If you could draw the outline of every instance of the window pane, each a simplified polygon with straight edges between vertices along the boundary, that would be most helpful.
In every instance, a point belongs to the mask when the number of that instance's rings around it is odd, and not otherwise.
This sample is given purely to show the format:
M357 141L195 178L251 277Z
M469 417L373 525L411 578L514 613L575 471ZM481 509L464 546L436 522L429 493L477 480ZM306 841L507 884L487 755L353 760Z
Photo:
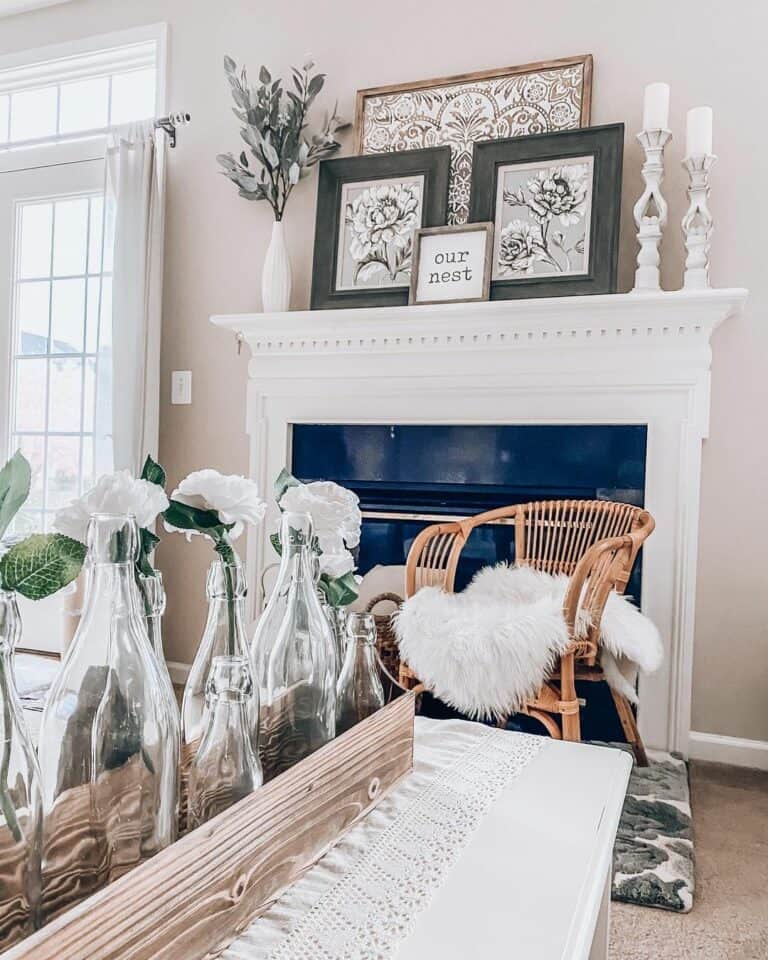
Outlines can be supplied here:
M21 212L20 242L18 268L18 277L22 279L47 277L50 275L51 259L52 203L28 203L23 205Z
M10 100L8 95L0 96L0 142L5 142L8 138L8 132L9 112Z
M55 206L55 221L53 255L53 275L58 276L66 276L85 273L88 220L88 199L84 197L70 200L57 202Z
M43 513L27 509L22 509L16 515L13 522L13 533L20 536L25 536L29 534L43 532L44 528Z
M47 484L46 499L46 505L48 509L57 509L79 495L80 437L50 437L48 443Z
M104 202L102 197L92 197L90 201L90 220L88 266L88 273L97 273L101 271Z
M93 359L85 359L84 386L83 432L92 432L94 423L95 405L96 369L96 361Z
M60 116L60 133L100 129L108 124L108 108L109 80L106 76L61 85Z
M16 351L22 354L35 354L46 353L48 349L48 330L50 291L50 283L46 281L32 281L34 282L19 283L16 288L16 328L18 332Z
M42 431L45 427L46 373L47 360L43 359L24 359L16 361L16 401L15 430L19 432L28 431Z
M82 466L81 489L81 494L92 488L96 480L94 466L94 441L93 437L83 437L82 442Z
M66 353L81 352L83 348L85 317L85 279L68 279L52 281L51 332L51 353Z
M10 137L11 141L25 140L51 136L56 133L57 111L57 89L56 86L14 93L11 97L11 110Z
M54 359L50 361L50 377L49 422L48 429L52 431L73 432L79 431L81 427L82 365L82 359Z
M43 482L44 438L40 436L22 436L16 438L15 445L22 453L30 463L32 474L32 479L29 496L24 505L30 508L41 508L43 504Z
M87 307L86 336L85 349L86 353L95 353L98 348L99 320L101 277L90 277L87 282Z
M156 68L149 68L128 73L114 75L112 79L112 93L110 123L115 124L151 117L155 114L155 105Z

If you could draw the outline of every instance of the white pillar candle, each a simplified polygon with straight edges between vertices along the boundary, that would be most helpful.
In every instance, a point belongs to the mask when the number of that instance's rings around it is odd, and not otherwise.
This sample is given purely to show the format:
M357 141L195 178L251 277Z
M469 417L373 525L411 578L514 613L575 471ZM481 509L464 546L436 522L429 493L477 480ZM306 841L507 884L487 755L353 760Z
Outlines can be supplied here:
M643 117L643 130L649 130L668 129L669 115L670 86L665 83L658 82L649 84L645 87Z
M712 153L713 112L711 107L704 106L690 109L687 114L686 133L686 155L690 157L707 155Z

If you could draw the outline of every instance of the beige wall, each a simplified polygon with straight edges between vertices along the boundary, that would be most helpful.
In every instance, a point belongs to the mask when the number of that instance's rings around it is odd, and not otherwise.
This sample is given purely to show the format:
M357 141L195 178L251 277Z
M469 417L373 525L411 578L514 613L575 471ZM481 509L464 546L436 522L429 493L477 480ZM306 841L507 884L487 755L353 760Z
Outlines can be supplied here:
M768 581L763 545L768 541L768 512L763 507L768 478L765 417L768 412L767 343L768 269L766 265L766 72L761 67L768 14L757 0L722 3L709 0L648 0L641 4L603 0L551 0L547 3L391 0L376 7L353 0L303 0L274 4L243 0L76 0L66 5L0 20L0 53L163 20L170 25L168 106L191 111L194 120L170 158L162 363L161 457L173 483L192 468L210 464L226 471L246 472L248 443L243 429L247 354L238 357L231 337L208 324L209 314L258 310L260 268L270 232L269 208L241 200L216 168L215 153L238 146L237 130L221 65L225 52L256 69L262 60L279 73L311 52L329 77L324 103L338 97L342 113L351 118L356 88L589 52L595 56L593 123L624 121L631 132L639 126L643 84L659 79L671 83L673 141L668 152L666 192L670 202L670 227L664 257L664 283L671 289L680 284L682 245L677 225L684 210L685 173L680 169L686 108L703 103L714 106L716 127L712 206L717 223L712 276L715 285L746 285L753 291L746 316L723 327L714 338L712 437L705 444L693 715L694 730L768 740ZM204 568L210 555L204 544L178 540L160 548L170 594L166 633L169 658L189 662L202 629ZM296 190L286 220L295 273L295 309L308 304L316 181L313 177ZM623 290L631 285L634 249L630 206L639 189L639 149L632 139L627 144L620 276ZM168 401L171 369L192 369L194 405L171 407Z

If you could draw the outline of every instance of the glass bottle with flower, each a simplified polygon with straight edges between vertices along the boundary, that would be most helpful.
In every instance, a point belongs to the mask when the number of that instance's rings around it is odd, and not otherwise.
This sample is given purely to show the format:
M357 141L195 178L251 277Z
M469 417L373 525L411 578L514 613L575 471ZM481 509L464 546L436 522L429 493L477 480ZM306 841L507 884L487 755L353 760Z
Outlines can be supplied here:
M228 55L224 60L224 69L235 103L234 114L242 124L240 134L247 148L236 157L230 152L216 157L225 175L237 187L240 196L252 201L267 200L274 213L273 231L264 266L262 281L263 309L268 312L288 310L291 290L291 269L283 231L283 219L287 201L294 188L320 160L327 158L340 148L336 135L350 126L339 118L335 107L326 117L320 132L310 134L307 129L309 111L325 82L325 74L313 73L314 62L308 58L301 69L292 68L292 89L283 86L282 78L274 78L266 67L260 67L258 84L250 84L245 67L238 69L237 64Z
M359 544L362 519L358 497L351 491L333 482L321 481L303 484L284 469L275 481L274 496L281 512L307 513L312 521L312 540L309 545L314 556L312 571L319 599L331 627L336 648L337 672L343 661L346 642L345 610L358 596L358 581L354 574L355 562L351 551ZM286 612L292 570L285 560L280 532L271 535L271 543L282 560L276 584L256 627L250 648L255 680L262 698L266 697L267 675L269 659Z
M246 524L258 525L264 517L266 504L259 495L257 483L238 475L225 476L214 470L206 469L190 473L172 493L169 506L164 515L166 530L184 533L189 538L201 534L211 540L216 557L209 569L207 581L208 612L203 635L186 682L182 703L182 789L181 820L182 830L187 826L187 788L189 769L206 726L208 705L207 688L213 661L217 656L248 657L248 648L244 625L246 589L245 571L232 543L243 531ZM259 699L256 691L248 702L250 732L255 750L258 742Z
M83 898L171 844L177 835L178 797L179 715L173 691L150 643L145 609L139 587L141 569L150 570L148 555L156 540L150 529L168 501L161 484L120 471L102 477L85 495L57 513L53 525L79 547L88 542L84 608L71 646L51 689L42 719L40 754L45 817L43 867L48 889L57 891L43 906L47 919ZM71 843L72 829L80 839Z

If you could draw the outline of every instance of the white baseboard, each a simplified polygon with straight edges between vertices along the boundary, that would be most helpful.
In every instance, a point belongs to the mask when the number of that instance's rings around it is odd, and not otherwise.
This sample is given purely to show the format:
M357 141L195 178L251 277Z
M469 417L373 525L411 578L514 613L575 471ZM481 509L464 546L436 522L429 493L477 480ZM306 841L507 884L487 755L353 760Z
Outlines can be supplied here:
M690 758L764 770L768 770L768 741L753 740L714 734L705 732L691 731L689 738L689 752Z
M191 668L191 664L174 661L168 661L167 665L172 682L176 685L183 686L186 682L189 672Z

